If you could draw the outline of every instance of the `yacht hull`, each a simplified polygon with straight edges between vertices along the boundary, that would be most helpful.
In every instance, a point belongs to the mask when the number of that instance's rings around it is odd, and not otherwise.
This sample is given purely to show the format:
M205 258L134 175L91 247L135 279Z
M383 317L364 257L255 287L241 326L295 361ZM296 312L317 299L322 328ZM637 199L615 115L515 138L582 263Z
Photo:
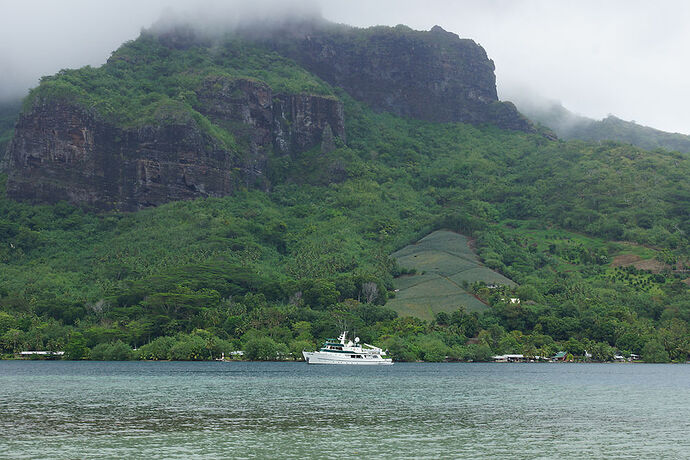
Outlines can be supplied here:
M384 359L379 356L375 357L352 358L349 356L338 353L324 352L309 352L303 351L304 360L309 364L321 364L354 365L392 365L393 363L391 359Z

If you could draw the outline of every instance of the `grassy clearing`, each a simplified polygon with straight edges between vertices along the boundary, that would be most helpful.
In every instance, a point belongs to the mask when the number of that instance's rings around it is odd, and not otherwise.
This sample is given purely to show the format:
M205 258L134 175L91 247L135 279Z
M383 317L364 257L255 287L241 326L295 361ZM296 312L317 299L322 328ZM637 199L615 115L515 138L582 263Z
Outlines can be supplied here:
M462 306L468 311L478 311L487 310L487 306L467 291L466 287L474 282L481 281L490 284L516 285L511 280L483 266L477 256L469 246L467 237L450 231L440 230L427 235L416 243L405 247L393 254L401 267L417 270L417 274L399 276L395 281L397 292L396 297L388 302L387 306L395 310L402 316L414 316L427 320L433 319L434 315L442 311L451 312Z
M498 273L484 267L476 267L456 274L450 277L451 280L458 284L462 285L463 281L466 281L470 284L477 282L483 282L488 285L492 284L514 286L515 284L513 281Z

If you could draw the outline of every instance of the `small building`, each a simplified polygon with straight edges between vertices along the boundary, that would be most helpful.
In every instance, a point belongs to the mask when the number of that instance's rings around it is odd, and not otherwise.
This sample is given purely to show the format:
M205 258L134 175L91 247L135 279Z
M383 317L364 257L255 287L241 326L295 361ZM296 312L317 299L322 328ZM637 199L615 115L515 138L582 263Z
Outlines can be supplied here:
M566 359L567 353L566 351L561 351L555 354L552 358L553 361L563 361L563 363Z

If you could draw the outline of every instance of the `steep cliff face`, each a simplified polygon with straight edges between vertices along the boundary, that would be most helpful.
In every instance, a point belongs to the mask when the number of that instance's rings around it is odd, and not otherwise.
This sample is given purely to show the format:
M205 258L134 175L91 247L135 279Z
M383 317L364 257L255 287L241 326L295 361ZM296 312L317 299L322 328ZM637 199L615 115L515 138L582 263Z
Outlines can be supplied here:
M123 129L110 125L89 111L75 105L51 102L34 105L31 111L21 116L9 147L6 168L8 172L7 193L9 197L34 202L54 202L63 200L93 208L130 210L172 201L210 195L224 195L232 192L239 180L238 175L229 173L237 161L191 121L132 129Z
M164 120L137 128L123 128L115 126L93 112L76 105L53 100L42 101L21 116L8 149L4 169L8 172L7 193L10 198L38 203L64 200L96 209L134 210L171 201L232 194L239 186L268 188L266 165L272 151L293 155L321 144L324 130L345 138L342 104L335 99L308 95L274 95L266 84L245 79L211 78L198 92L200 111L219 125L234 133L238 145L232 150L204 131L192 117Z
M437 122L489 123L508 129L533 131L532 125L511 105L497 100L493 63L480 46L437 27L424 33L401 26L363 29L320 23L304 28L290 28L252 35L248 31L236 33L225 42L205 42L194 35L171 32L166 35L144 34L137 40L124 45L101 69L83 69L61 73L44 81L29 104L31 108L21 115L1 167L8 173L7 194L11 198L39 203L63 200L97 209L134 210L176 200L231 194L239 187L268 189L270 156L296 156L315 147L327 153L346 140L343 104L333 96L312 94L332 94L332 86L339 87L376 110Z
M531 123L517 111L513 104L498 101L493 64L482 47L471 40L463 39L436 26L427 32L415 31L404 26L357 29L344 26L325 25L312 27L305 33L297 37L275 36L265 40L276 50L293 58L307 69L334 86L342 87L352 96L370 105L374 110L391 112L398 115L438 122L462 122L475 124L490 123L506 129L533 131Z
M331 132L345 142L345 126L343 106L341 102L332 97L303 94L274 94L270 87L262 82L245 79L236 79L220 76L213 76L206 79L201 89L197 91L198 102L197 110L219 125L224 126L244 137L244 143L248 146L251 156L261 156L271 149L278 154L295 154L312 148L322 141L324 130Z

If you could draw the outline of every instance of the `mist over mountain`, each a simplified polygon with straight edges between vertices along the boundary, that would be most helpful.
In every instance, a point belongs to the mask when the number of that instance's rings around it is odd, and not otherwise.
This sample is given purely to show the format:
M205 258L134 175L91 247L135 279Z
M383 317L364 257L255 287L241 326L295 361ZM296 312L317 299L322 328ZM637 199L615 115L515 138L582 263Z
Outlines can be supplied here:
M132 0L113 2L27 0L4 4L0 33L0 99L25 96L29 88L36 86L41 76L53 74L64 68L102 65L116 48L161 18L162 10L168 22L179 22L178 17L199 24L206 29L218 29L218 24L231 25L244 22L244 15L262 20L295 14L310 17L321 14L330 21L362 27L405 24L416 30L428 30L435 25L475 40L497 64L497 82L500 99L512 100L524 88L563 102L571 110L598 119L608 113L665 131L686 133L689 122L683 101L690 98L683 78L690 70L684 56L689 31L682 25L690 21L690 7L683 0L668 0L657 4L627 0L560 2L543 0L487 2L483 0L437 1L425 4L410 0L381 0L374 3L358 0L335 2L323 0L304 1L154 0L143 2Z
M516 103L520 111L531 119L551 129L562 139L575 139L598 142L607 140L627 143L651 150L658 148L686 153L690 153L690 136L677 133L670 133L638 124L633 121L625 121L613 115L608 116L600 121L573 113L555 101L537 100L533 98L520 100Z

